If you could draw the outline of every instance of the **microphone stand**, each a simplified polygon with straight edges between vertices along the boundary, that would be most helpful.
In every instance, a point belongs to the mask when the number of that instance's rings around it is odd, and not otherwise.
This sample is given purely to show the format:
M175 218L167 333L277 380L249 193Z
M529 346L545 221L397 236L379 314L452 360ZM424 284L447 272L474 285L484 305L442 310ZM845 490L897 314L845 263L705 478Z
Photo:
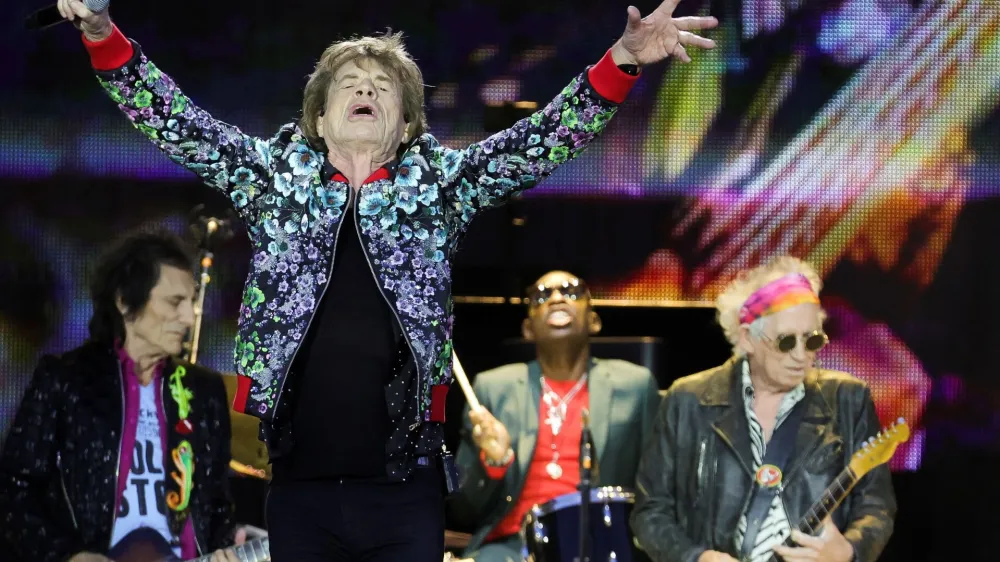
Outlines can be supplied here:
M593 461L593 443L592 436L589 426L589 411L584 408L581 438L580 463L580 482L578 486L581 495L580 508L579 535L580 533L579 555L577 559L580 562L590 562L590 542L589 513L591 490L591 480Z
M197 241L199 257L199 281L194 306L195 321L190 334L190 338L184 345L183 359L192 363L197 363L206 290L211 278L210 270L214 264L214 248L216 241L230 238L233 234L231 227L232 217L223 218L200 216L199 213L204 209L204 205L197 205L190 215L198 217L190 219L189 228Z

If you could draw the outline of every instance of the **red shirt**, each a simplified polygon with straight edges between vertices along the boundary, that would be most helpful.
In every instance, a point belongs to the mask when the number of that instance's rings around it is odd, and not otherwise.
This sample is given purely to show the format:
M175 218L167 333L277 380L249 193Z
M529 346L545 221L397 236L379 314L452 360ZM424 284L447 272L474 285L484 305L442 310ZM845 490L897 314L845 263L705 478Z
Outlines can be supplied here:
M549 408L543 397L539 404L539 419L536 445L531 459L522 491L513 508L485 539L488 542L518 533L525 515L534 505L544 503L561 495L576 492L580 477L579 460L580 442L582 431L582 410L589 402L589 393L585 384L567 404L567 412L558 435L553 435L552 426L547 423ZM579 381L554 381L546 379L547 384L561 397L565 397ZM547 465L554 459L556 451L562 473L558 479L553 479L547 471ZM507 467L500 468L487 467L487 474L494 479L503 478Z

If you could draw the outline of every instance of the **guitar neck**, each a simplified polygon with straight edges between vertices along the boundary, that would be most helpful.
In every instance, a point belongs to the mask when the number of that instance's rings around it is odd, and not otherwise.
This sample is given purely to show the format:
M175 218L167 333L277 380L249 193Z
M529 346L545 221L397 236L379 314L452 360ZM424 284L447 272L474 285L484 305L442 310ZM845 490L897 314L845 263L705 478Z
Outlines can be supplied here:
M858 480L849 466L841 471L831 485L827 487L816 502L806 512L797 525L797 529L802 533L812 535L821 525L824 519L841 504ZM790 536L781 544L792 547L798 546ZM777 555L772 554L767 562L778 562Z
M249 540L240 545L228 548L236 555L239 560L249 562L265 562L270 560L269 547L269 542L267 536L255 539ZM212 558L212 552L191 561L194 562L210 562Z

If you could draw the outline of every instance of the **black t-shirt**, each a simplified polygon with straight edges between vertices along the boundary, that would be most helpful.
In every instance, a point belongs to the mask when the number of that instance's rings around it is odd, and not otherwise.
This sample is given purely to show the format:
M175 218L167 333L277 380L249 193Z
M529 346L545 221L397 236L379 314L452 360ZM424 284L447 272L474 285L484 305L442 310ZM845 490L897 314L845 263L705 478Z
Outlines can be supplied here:
M352 202L346 211L336 244L332 275L292 368L295 388L291 417L293 446L289 454L274 461L273 470L275 480L303 480L327 478L376 478L386 476L386 445L390 431L385 392L385 386L392 378L402 336L395 324L395 317L383 295L363 249L355 218L356 194L352 194Z

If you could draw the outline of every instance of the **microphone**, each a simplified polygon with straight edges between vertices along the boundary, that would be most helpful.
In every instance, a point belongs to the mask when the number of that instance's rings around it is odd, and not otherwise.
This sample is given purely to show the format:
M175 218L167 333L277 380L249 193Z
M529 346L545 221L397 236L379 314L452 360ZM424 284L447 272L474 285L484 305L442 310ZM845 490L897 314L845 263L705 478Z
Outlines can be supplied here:
M200 249L209 250L215 241L227 240L234 235L233 224L238 217L232 209L228 209L224 217L206 216L200 214L205 208L205 204L198 204L189 214L188 221L190 233L195 239Z
M589 410L585 408L582 413L582 427L580 447L580 481L578 487L580 492L579 541L579 552L576 558L580 562L590 562L591 539L590 520L590 498L593 463L593 443L591 431L589 425Z
M584 409L582 414L581 450L580 454L581 478L589 483L591 476L593 465L593 454L592 450L593 444L591 431L589 427L589 413L588 409Z
M25 20L25 27L28 29L44 29L63 22L70 21L63 18L59 12L57 6L54 4L36 11L29 15ZM105 11L108 7L110 0L83 0L84 5L92 12L97 13Z

